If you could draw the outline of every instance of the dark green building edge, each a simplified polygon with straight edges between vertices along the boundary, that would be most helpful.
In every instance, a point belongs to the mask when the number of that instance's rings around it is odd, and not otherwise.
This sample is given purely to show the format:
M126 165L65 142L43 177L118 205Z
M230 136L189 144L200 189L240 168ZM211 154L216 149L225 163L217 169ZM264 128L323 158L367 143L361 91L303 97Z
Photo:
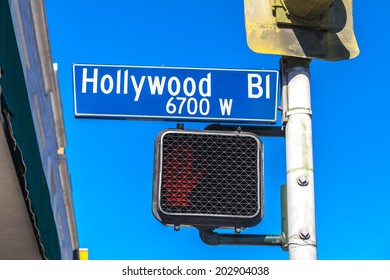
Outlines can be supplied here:
M29 212L39 248L44 259L61 259L61 253L54 215L51 203L50 195L43 168L32 116L23 70L17 44L9 6L8 0L0 0L0 66L3 73L0 82L2 88L1 101L1 105L3 117L8 117L10 121L10 127L5 123L5 129L7 134L14 163L25 199L28 213Z

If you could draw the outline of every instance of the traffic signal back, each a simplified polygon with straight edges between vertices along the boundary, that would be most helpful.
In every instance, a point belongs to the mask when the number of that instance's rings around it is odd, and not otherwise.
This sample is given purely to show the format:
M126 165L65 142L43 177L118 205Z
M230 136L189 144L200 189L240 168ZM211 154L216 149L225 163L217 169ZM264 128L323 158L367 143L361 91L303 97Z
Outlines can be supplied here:
M254 52L266 54L273 54L287 56L334 61L354 58L359 54L359 50L354 33L353 25L352 6L352 0L244 0L245 10L245 14L246 36L248 45ZM310 12L309 8L315 9L314 13ZM311 5L307 10L305 5ZM322 8L316 9L317 5Z

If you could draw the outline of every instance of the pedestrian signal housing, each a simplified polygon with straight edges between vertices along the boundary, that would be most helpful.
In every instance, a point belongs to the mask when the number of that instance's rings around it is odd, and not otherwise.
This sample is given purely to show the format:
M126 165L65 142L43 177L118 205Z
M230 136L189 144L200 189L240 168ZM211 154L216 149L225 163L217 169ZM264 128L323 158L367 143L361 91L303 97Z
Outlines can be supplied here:
M182 225L200 228L243 228L253 226L259 223L263 216L263 144L257 135L251 133L241 132L177 130L163 130L158 136L155 142L155 159L153 197L153 214L163 224L178 227Z

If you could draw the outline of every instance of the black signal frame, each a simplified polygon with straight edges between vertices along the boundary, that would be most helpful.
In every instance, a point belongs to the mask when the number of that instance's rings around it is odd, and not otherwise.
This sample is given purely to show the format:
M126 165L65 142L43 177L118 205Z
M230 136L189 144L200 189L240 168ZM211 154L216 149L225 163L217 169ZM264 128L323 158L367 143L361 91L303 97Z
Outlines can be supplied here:
M176 227L183 226L191 226L199 228L244 228L257 225L263 219L263 179L264 175L263 166L263 143L258 136L250 132L170 129L160 132L155 141L155 160L153 186L153 214L162 224ZM170 165L171 171L164 170L166 165Z

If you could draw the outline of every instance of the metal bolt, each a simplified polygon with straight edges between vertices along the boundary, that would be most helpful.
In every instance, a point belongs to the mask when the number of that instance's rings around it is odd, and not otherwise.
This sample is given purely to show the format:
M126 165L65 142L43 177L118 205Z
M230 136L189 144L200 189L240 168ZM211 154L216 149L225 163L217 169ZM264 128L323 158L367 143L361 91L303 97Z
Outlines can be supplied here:
M299 237L304 240L306 240L310 238L310 234L308 230L306 228L302 228L304 229L301 229L299 233Z
M306 187L304 186L308 186L309 182L305 176L299 176L297 179L297 183L301 186Z

